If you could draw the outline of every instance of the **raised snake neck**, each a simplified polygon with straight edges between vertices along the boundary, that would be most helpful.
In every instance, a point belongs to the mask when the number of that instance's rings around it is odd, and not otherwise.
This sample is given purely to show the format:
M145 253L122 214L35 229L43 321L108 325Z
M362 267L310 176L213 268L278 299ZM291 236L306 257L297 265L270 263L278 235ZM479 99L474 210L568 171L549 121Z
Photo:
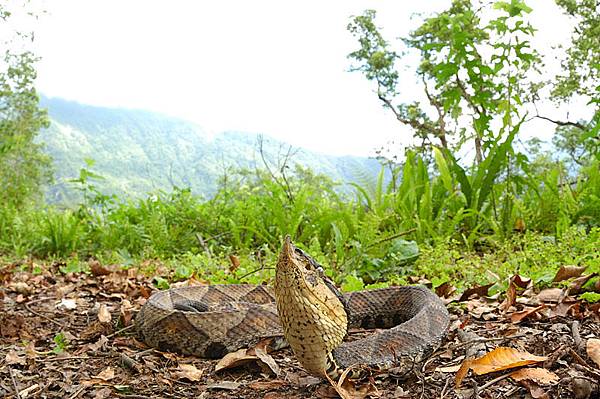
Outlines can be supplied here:
M210 358L217 358L241 348L249 346L266 337L285 336L301 364L311 373L322 376L326 373L336 377L341 370L351 366L362 365L384 369L391 366L411 367L438 346L446 332L449 320L448 313L440 299L425 287L395 287L355 292L341 295L323 275L317 263L287 240L279 260L274 290L267 286L245 285L222 285L182 287L156 293L145 304L136 317L136 329L146 343L159 349ZM341 342L349 328L388 328L368 337L350 342ZM300 261L282 268L279 263L289 258L290 253L296 254L293 259ZM309 262L310 266L303 265L303 269L289 269L303 264ZM315 320L315 306L320 314ZM349 325L343 325L344 314ZM292 305L290 311L288 303L303 305ZM281 298L293 298L290 302Z

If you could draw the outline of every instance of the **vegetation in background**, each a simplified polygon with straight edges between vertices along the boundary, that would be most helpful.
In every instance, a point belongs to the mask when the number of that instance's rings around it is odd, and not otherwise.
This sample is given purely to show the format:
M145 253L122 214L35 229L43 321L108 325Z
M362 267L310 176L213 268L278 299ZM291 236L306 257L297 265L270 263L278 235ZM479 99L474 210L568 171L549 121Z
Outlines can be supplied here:
M350 191L339 191L339 184L327 176L294 164L289 151L275 163L260 145L262 167L226 168L213 196L207 199L178 184L170 192L158 190L142 198L117 197L101 189L102 177L91 160L69 184L81 193L79 205L65 209L52 205L22 209L7 200L0 205L0 252L10 257L33 256L60 260L62 273L88 271L90 257L125 266L139 263L146 272L156 274L155 285L165 289L171 280L195 278L213 282L258 282L270 278L282 238L287 234L327 267L327 272L348 290L409 282L408 275L427 275L436 287L446 281L469 283L496 282L516 272L523 272L542 283L562 264L588 265L591 272L600 272L600 262L597 249L600 238L600 159L596 159L598 92L591 89L599 85L597 72L568 68L571 58L593 69L600 46L592 33L598 27L588 6L573 7L572 2L557 2L575 17L587 21L573 38L573 48L567 52L565 72L553 88L557 100L586 95L595 113L590 121L558 122L554 144L577 161L577 169L541 150L520 153L513 144L543 93L543 66L537 53L529 44L536 31L525 19L531 8L519 0L494 2L492 17L483 22L480 8L465 0L455 0L449 9L425 20L403 43L421 56L417 74L422 82L426 103L401 101L398 95L401 85L395 64L401 52L393 50L375 25L375 12L369 11L352 19L349 29L360 45L350 56L355 68L376 84L376 95L401 123L412 128L416 144L407 150L403 162L385 158L379 174L363 173ZM42 113L36 113L37 98L29 81L24 109L40 118L23 119L32 138L43 123ZM19 132L9 117L2 132ZM11 163L0 153L0 170L9 170ZM39 188L40 179L29 179L26 187ZM3 95L1 104L9 104L13 91ZM18 147L8 146L9 154L18 154Z
M31 201L39 200L43 187L51 178L50 159L42 150L42 146L34 141L41 129L48 126L46 112L39 108L37 95L34 84L36 77L35 65L37 58L27 47L33 39L33 33L25 32L16 32L12 37L0 40L0 44L4 50L0 63L0 179L2 186L0 193L0 216L9 209L21 209ZM12 22L13 14L8 6L0 4L0 20L4 25Z

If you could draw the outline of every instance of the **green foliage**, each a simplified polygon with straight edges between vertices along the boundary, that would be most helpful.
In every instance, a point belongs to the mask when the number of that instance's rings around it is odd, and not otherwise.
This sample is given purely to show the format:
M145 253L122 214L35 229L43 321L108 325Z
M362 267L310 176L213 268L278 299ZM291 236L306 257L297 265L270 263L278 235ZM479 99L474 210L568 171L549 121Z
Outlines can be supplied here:
M579 296L579 298L586 301L590 303L593 303L600 302L600 293L590 292L585 292Z
M60 354L64 352L67 349L68 345L68 341L65 335L61 332L61 333L56 334L53 339L55 346L52 351L52 352L56 354Z
M39 200L43 185L51 180L50 158L43 153L41 145L34 140L40 129L48 125L46 112L40 109L34 84L36 77L35 64L38 60L32 52L25 50L15 50L29 45L29 41L33 39L33 34L18 32L13 37L0 41L1 46L6 49L0 62L0 179L2 186L0 193L0 202L5 206L23 207L33 200ZM7 5L0 4L0 20L5 24L13 17Z

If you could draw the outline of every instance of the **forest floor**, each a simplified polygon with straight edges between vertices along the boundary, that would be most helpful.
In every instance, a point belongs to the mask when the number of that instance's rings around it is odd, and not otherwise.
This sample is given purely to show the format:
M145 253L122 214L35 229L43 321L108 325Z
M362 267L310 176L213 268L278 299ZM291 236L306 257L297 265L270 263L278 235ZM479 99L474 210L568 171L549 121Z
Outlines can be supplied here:
M0 397L31 398L265 398L364 398L600 398L600 303L587 303L575 295L589 277L579 268L561 268L563 275L555 279L569 281L540 290L519 275L512 278L505 293L490 297L486 287L474 287L458 295L448 283L435 291L447 302L452 318L450 331L442 346L425 363L402 375L393 369L373 374L360 382L345 381L335 388L330 382L305 374L288 348L257 357L253 350L238 352L225 362L161 352L148 347L136 338L134 326L135 314L155 289L152 280L133 269L125 270L113 265L104 266L94 261L90 264L91 274L60 273L61 264L46 264L29 261L0 264ZM457 374L465 376L457 387ZM226 367L215 373L216 364ZM198 284L194 279L180 284Z

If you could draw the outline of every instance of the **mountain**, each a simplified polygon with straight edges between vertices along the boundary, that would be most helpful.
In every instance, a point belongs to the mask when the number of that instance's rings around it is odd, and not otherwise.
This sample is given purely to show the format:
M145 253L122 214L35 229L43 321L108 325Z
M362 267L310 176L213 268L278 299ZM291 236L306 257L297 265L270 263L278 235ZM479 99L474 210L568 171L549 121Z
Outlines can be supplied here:
M46 150L54 159L56 183L47 189L47 197L50 202L73 202L76 198L76 189L68 180L78 177L80 169L86 167L85 159L92 159L96 162L91 170L105 178L93 183L102 193L135 198L160 189L169 191L173 186L191 188L193 192L209 197L216 191L218 178L232 168L252 168L262 165L257 144L257 135L243 132L223 132L211 138L200 126L187 121L147 111L89 106L61 99L41 97L41 106L47 108L51 122L50 127L39 134L38 141L45 143ZM350 156L333 156L295 148L292 162L308 167L317 172L323 173L340 182L356 181L360 176L375 175L381 166L373 159ZM276 164L288 147L286 143L264 136L263 145L265 155L269 162Z

